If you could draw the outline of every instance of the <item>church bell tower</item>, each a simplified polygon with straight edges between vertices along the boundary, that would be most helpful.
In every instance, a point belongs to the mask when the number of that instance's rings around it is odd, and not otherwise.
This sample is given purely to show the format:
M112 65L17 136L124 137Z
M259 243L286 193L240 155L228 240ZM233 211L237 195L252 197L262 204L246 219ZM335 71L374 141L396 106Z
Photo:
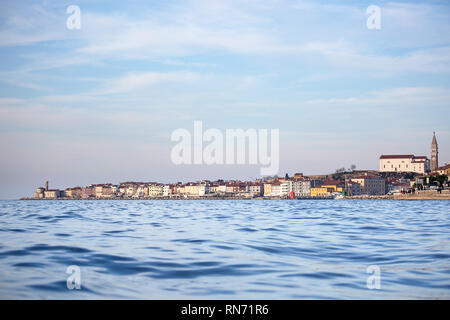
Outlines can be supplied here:
M433 137L431 147L431 171L434 171L437 167L438 169L438 147L437 142L434 131L433 133Z

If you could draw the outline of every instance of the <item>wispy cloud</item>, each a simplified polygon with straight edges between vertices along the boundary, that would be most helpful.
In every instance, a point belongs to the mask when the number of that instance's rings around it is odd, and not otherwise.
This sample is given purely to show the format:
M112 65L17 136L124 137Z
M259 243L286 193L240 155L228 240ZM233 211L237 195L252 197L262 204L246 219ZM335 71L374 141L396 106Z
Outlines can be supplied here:
M367 30L366 4L353 1L260 0L189 0L132 2L79 1L82 17L81 30L67 30L67 3L47 1L31 3L19 0L0 3L0 139L5 150L16 151L16 158L27 159L40 154L39 147L59 160L57 151L72 155L70 142L79 138L82 152L105 145L111 149L124 147L141 151L146 145L157 142L169 147L169 130L191 125L193 119L202 119L208 127L279 127L294 152L283 162L296 164L303 153L312 157L304 171L321 171L313 158L328 157L327 152L335 151L337 159L351 159L365 138L379 147L397 131L411 132L417 137L424 137L427 131L448 132L446 120L450 115L450 5L443 1L413 2L378 1L382 14L382 30ZM167 154L152 152L162 175L174 172L167 163ZM121 167L121 163L113 157L106 158L96 151L97 161ZM68 155L63 164L55 163L51 168L80 165ZM2 162L2 167L15 166L13 156ZM440 136L440 144L450 143L448 134ZM362 163L371 163L371 157L362 153ZM411 146L420 144L411 138ZM443 148L442 157L450 157ZM30 163L28 172L36 171Z
M362 95L350 97L342 98L314 99L301 102L302 105L311 105L333 107L339 106L356 107L363 112L369 108L396 109L400 108L412 111L415 107L424 108L427 106L447 106L450 102L450 88L418 87L399 87L388 89L371 91Z
M106 82L105 88L95 93L98 94L110 94L132 92L130 91L146 89L158 84L165 84L174 82L177 83L188 83L197 79L201 76L200 75L192 72L148 72L146 73L132 73Z

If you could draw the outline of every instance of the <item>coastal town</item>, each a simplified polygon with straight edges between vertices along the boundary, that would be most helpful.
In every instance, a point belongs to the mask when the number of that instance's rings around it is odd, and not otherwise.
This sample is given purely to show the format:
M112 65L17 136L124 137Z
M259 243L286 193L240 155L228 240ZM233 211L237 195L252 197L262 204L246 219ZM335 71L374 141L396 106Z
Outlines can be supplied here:
M333 173L321 175L304 175L298 172L292 175L265 177L251 181L231 180L220 180L212 181L206 180L184 183L180 182L167 184L155 182L140 182L130 181L117 184L106 183L72 187L62 190L50 188L47 180L43 187L37 188L32 198L23 199L75 199L86 200L111 199L215 199L332 199L353 198L357 199L372 198L393 198L400 196L406 196L425 199L431 195L431 199L450 199L449 181L450 175L450 161L442 166L438 166L438 147L435 134L433 134L431 149L431 160L426 156L417 156L413 154L393 155L380 155L379 160L379 170L356 170L356 166L338 169Z

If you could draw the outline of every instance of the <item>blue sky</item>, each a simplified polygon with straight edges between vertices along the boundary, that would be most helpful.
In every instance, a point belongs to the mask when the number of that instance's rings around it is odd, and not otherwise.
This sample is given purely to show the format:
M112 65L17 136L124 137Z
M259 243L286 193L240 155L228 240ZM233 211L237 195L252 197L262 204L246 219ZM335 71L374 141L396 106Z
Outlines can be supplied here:
M361 169L377 169L379 154L408 153L429 155L432 133L436 130L440 151L440 164L450 161L450 4L446 1L401 2L371 1L192 1L42 1L1 1L0 6L0 140L2 153L0 168L0 198L15 198L32 193L46 178L55 187L130 180L170 182L222 177L247 179L259 176L259 166L175 166L170 162L171 132L178 128L193 130L193 120L202 120L205 128L280 128L280 174L299 172L307 174L325 173L354 164ZM368 30L366 8L372 3L381 7L381 30ZM81 10L81 30L66 29L68 5L78 5Z

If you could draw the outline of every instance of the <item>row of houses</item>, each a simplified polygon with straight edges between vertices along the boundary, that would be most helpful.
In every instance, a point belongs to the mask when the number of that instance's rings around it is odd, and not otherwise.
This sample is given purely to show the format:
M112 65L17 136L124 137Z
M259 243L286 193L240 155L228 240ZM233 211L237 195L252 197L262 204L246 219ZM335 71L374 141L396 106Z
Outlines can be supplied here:
M450 162L444 165L445 166L438 167L433 171L430 173L433 175L443 175L450 176Z
M322 197L332 196L336 194L357 195L365 194L372 195L385 194L385 186L384 179L372 176L363 176L341 181L310 179L300 174L295 174L294 177L275 178L257 179L253 181L241 181L237 180L229 181L211 181L205 180L197 182L166 184L155 182L125 182L115 185L110 183L104 184L95 184L84 187L78 187L68 188L64 190L48 189L48 182L44 188L38 188L34 194L34 198L40 199L44 198L97 199L124 198L180 198L226 196L232 196L248 198L262 197L277 198Z

